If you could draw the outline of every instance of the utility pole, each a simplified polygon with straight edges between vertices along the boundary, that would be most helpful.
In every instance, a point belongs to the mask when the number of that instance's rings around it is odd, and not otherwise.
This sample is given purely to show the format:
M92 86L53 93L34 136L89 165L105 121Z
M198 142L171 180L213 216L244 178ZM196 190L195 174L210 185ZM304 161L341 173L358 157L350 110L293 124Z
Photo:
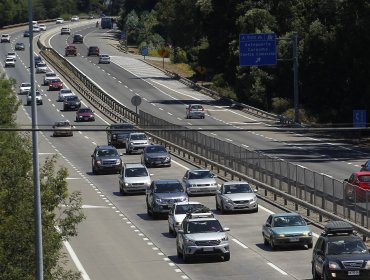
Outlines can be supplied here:
M292 35L293 51L293 62L294 82L294 123L298 124L300 123L299 110L299 95L298 76L298 70L299 66L298 59L298 35L299 34L295 33Z
M42 235L41 205L40 183L39 176L39 166L38 143L38 136L37 131L38 127L37 120L37 106L36 101L35 78L34 68L33 39L33 23L32 25L33 15L32 0L28 0L28 6L29 28L30 35L29 40L30 50L29 48L30 64L30 81L31 85L32 107L32 139L33 161L33 172L34 194L34 208L35 230L35 249L36 257L35 255L36 267L36 280L43 280L43 258Z

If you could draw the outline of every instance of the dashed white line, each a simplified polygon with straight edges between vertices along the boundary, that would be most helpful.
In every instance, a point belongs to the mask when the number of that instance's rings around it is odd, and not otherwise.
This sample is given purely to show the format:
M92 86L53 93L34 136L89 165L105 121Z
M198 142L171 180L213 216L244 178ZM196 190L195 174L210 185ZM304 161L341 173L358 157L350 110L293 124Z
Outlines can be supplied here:
M234 238L231 240L233 241L239 245L243 248L248 249L248 247L244 244L238 240Z

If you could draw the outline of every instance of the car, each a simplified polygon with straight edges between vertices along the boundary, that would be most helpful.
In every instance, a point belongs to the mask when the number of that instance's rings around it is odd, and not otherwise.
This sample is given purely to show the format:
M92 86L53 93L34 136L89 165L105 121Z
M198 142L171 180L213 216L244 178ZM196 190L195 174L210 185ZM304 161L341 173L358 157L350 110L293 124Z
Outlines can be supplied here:
M21 42L17 42L15 45L15 50L17 50L24 51L25 49L25 44Z
M45 24L39 24L38 27L39 25L40 31L46 31L47 27Z
M79 17L76 15L75 15L71 17L71 22L74 22L79 21Z
M73 37L73 43L83 43L83 36L80 34L75 34Z
M55 72L51 71L45 73L43 81L43 85L49 85L50 80L52 80L56 78L57 78L57 74Z
M14 52L8 52L7 55L6 59L7 58L11 58L15 60L16 62L16 53Z
M206 214L200 215L196 213L194 214L190 212L186 215L176 236L176 246L177 256L187 263L191 261L194 257L201 256L208 257L213 256L222 257L223 261L230 261L230 250L229 239L226 232L231 230L226 227L222 227L221 223L212 215Z
M81 102L77 95L73 95L75 96L69 96L65 97L64 101L63 102L63 111L71 110L75 110L77 111L81 106Z
M196 194L215 194L219 187L216 180L217 176L214 173L207 169L198 168L194 168L186 171L183 177L183 183L189 196Z
M38 91L35 92L36 98L36 104L39 105L43 105L43 103L42 94ZM27 97L27 106L30 106L32 103L32 93L30 92L28 92Z
M33 28L32 29L34 33L37 33L41 31L40 27L37 25L33 25Z
M357 172L353 172L349 178L344 180L345 185L344 188L344 194L346 199L354 201L369 201L370 197L370 171L361 171Z
M84 108L80 108L76 113L76 122L83 121L95 121L95 114L92 110L91 108L86 107Z
M65 56L71 56L69 55L76 56L77 56L77 49L76 47L72 45L69 45L65 47Z
M38 25L38 21L34 20L32 21L32 25Z
M199 104L189 104L186 108L186 118L188 119L195 118L199 118L204 119L205 117L205 111L203 106Z
M36 65L36 73L45 73L49 71L49 69L46 63L42 62L41 62L37 64Z
M127 123L114 123L109 126L108 126L106 130L107 134L107 139L108 145L110 145L114 146L118 148L122 147L125 148L126 146L127 139L129 135L134 129L134 128L133 124Z
M11 58L6 58L5 63L5 67L15 67L15 59Z
M30 37L30 33L29 30L25 30L23 34L23 37Z
M100 54L99 57L99 64L110 64L110 56L106 54Z
M144 132L134 132L132 134L131 132L126 140L126 145L125 143L126 149L126 154L131 154L134 152L139 152L143 150L146 146L150 145L149 139Z
M125 163L122 167L119 178L119 189L120 193L124 195L131 193L145 193L151 183L151 178L149 173L146 167L139 163Z
M120 155L114 146L96 146L92 155L91 156L92 161L91 163L92 169L92 173L94 174L98 174L102 172L109 172L120 173L122 166L122 161Z
M23 83L22 82L19 88L19 94L27 94L31 89L31 83L27 82Z
M188 201L184 202L180 202L173 204L168 214L168 228L169 234L177 236L177 232L181 227L181 225L187 213L191 212L192 213L203 213L201 214L207 213L212 214L211 210L200 203L195 201Z
M147 166L147 167L154 166L166 166L170 167L171 165L171 158L170 154L166 148L162 145L149 145L144 148L141 159L141 163Z
M308 225L301 215L297 213L277 213L275 214L271 214L263 225L262 228L262 233L264 245L270 245L271 249L274 250L281 246L305 246L309 249L313 247L313 243L312 232L309 228Z
M3 42L7 43L10 43L10 35L8 34L2 34L0 39L0 43L5 43Z
M370 160L367 160L363 165L362 163L361 167L360 171L370 171Z
M153 219L157 219L161 214L167 214L174 203L188 201L188 197L180 181L176 179L156 179L158 180L153 180L151 184L146 193L146 198L147 214L153 217Z
M60 90L58 94L58 98L57 101L59 102L63 102L66 97L71 96L75 96L76 94L72 92L73 91L67 88L64 88Z
M57 18L56 20L56 24L63 24L64 23L64 19L62 18Z
M67 27L62 27L61 30L60 34L63 35L70 35L71 33L71 29Z
M94 15L90 14L88 17L88 19L94 19L96 17Z
M331 221L326 224L323 232L317 240L313 251L311 265L312 263L312 274L314 280L323 279L330 279L347 280L352 279L361 280L370 279L370 253L363 241L361 237L357 236L352 226L348 223L344 221Z
M59 90L63 88L63 83L61 79L59 78L52 78L54 79L50 79L49 82L48 86L49 86L48 90L50 91L55 90Z
M35 66L39 63L43 62L41 56L37 55L36 56L35 54L34 59Z
M53 128L54 129L53 133L53 137L62 136L73 136L73 134L72 125L68 122L70 121L58 121L54 123Z
M86 55L91 56L99 56L100 52L98 47L96 46L90 46L88 49L88 54Z
M257 190L253 190L250 185L246 182L238 181L230 181L222 184L221 189L217 190L215 198L216 202L216 209L223 213L230 212L243 211L247 211L258 212L258 200L256 194L255 194Z

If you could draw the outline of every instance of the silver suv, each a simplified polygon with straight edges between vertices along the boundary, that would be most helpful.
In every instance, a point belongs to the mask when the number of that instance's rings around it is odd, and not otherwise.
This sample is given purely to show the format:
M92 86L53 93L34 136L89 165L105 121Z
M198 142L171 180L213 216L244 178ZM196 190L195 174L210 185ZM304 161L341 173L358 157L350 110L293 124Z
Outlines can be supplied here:
M137 152L143 150L146 146L150 145L150 138L147 137L145 133L140 132L136 132L134 133L129 133L128 138L127 137L125 146L126 148L126 154L130 154L134 152Z
M189 262L192 257L199 256L222 256L224 261L230 261L230 253L228 237L226 231L231 230L228 228L223 228L218 220L212 216L214 214L206 213L202 214L196 213L189 213L183 221L176 238L177 256L182 258L184 262Z
M147 213L155 219L161 214L167 214L174 203L188 201L188 197L180 181L176 179L159 179L152 181L150 187L147 191L146 195Z
M137 163L125 163L122 167L121 172L119 178L119 189L121 194L134 193L145 193L151 183L151 178L149 173L147 169L144 165Z
M216 181L217 176L208 169L191 169L186 172L183 178L183 182L187 192L189 196L195 194L215 194L219 188L219 186Z

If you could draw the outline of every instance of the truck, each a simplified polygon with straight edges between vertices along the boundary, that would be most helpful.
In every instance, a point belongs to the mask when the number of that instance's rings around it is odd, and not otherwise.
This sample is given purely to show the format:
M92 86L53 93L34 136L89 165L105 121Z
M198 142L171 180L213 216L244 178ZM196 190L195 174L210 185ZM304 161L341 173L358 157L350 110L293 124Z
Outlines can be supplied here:
M102 17L101 20L101 28L104 29L112 29L113 27L113 18L109 17Z

